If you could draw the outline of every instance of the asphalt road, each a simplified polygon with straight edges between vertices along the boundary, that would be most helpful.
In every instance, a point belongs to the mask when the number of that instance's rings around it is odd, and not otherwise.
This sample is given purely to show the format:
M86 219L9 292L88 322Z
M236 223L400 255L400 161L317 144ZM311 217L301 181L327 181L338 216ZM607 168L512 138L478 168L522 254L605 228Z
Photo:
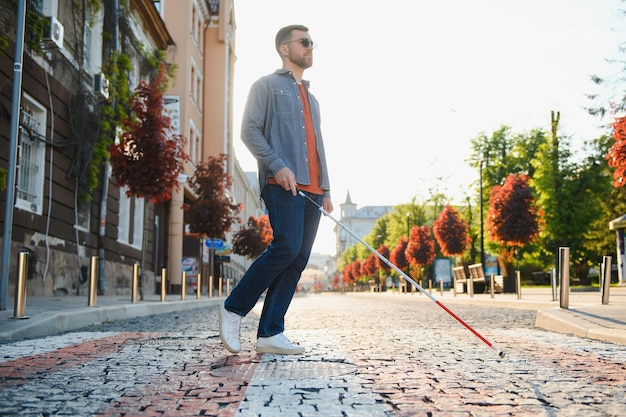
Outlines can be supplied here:
M243 322L242 353L233 356L222 348L217 331L217 306L101 324L69 333L0 345L0 415L43 416L179 416L183 415L292 416L612 416L626 415L626 346L544 331L534 327L536 311L455 304L447 306L478 332L507 353L504 359L424 295L387 296L365 293L300 295L294 299L287 320L287 336L308 348L306 354L297 356L258 355L253 351L260 304Z

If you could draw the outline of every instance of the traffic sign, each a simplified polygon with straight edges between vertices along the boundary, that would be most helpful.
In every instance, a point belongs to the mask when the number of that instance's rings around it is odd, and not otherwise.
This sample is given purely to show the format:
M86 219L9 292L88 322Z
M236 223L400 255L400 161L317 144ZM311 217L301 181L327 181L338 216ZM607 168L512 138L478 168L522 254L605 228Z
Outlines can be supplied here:
M216 249L218 249L224 246L224 241L223 241L219 239L208 239L205 241L205 245L209 248Z

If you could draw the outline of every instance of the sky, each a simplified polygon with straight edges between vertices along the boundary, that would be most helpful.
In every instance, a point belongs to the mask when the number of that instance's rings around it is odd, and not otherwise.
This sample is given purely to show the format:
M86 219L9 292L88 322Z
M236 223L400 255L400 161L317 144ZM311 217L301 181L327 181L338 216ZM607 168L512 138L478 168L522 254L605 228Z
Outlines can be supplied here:
M452 204L461 204L467 195L473 196L479 173L466 163L471 155L470 140L484 133L489 135L503 125L510 126L515 134L539 128L549 131L551 110L560 111L560 133L571 138L575 150L582 142L609 132L606 121L589 115L584 108L592 105L586 95L604 91L591 82L591 74L606 77L618 72L622 68L609 60L620 58L619 45L626 40L626 21L620 12L622 0L385 0L235 0L236 52L234 99L235 156L245 171L256 171L256 162L239 139L241 116L251 83L279 68L282 63L274 48L274 37L279 28L291 24L306 24L316 45L313 67L305 71L304 78L311 81L311 91L321 103L322 132L330 174L335 219L340 219L339 208L349 191L352 200L359 208L370 205L393 205L427 200L432 190L447 194ZM313 252L334 255L335 251L334 221L323 217Z

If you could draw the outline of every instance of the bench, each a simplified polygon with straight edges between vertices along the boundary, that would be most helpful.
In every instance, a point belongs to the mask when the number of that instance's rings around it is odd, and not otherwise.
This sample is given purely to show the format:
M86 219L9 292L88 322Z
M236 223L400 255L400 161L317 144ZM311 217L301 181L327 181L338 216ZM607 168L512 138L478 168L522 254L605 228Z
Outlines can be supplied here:
M481 293L485 292L487 281L482 266L482 262L477 264L469 265L468 267L470 275L470 280L473 284L472 289L471 287L472 293Z
M465 269L463 266L453 267L453 285L454 293L464 293L467 286L467 278L465 273Z
M377 284L375 280L370 280L368 281L369 287L371 292L381 292L381 284Z

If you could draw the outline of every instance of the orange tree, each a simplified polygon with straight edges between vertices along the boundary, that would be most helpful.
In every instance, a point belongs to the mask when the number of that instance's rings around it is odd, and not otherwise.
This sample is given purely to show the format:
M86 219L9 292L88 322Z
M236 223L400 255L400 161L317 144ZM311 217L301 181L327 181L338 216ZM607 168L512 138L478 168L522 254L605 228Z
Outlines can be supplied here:
M528 182L528 176L523 174L519 175L510 174L502 186L494 186L491 191L486 222L488 233L491 240L501 245L500 255L506 267L508 276L512 276L513 258L516 248L522 247L535 240L540 231L540 212L537 206Z
M382 284L385 285L386 281L384 278L386 273L392 268L380 258L376 257L377 265L379 270L383 272L383 280ZM390 261L390 251L387 246L383 244L378 247L377 252ZM377 284L380 283L380 279L377 279Z
M449 205L446 205L444 209L440 214L438 219L433 224L433 232L444 256L462 255L468 247L470 243L469 231L469 227L466 221L462 219L458 211Z

